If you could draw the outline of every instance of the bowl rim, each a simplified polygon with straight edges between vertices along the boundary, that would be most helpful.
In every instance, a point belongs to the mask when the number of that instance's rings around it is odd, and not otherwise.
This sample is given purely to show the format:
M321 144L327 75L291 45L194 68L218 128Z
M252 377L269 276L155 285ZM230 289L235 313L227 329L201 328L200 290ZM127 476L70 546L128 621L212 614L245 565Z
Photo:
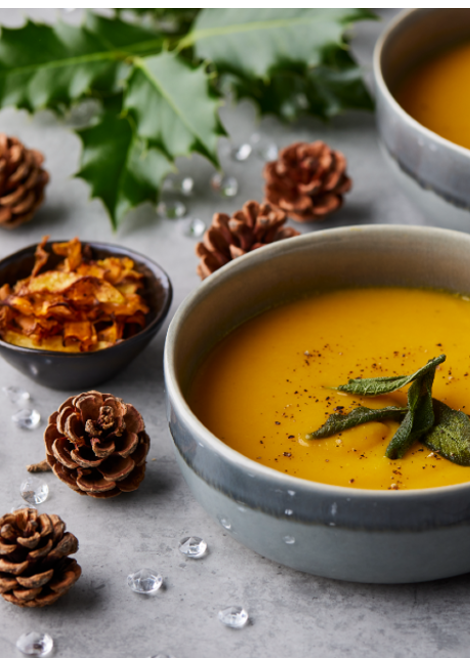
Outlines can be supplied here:
M164 283L162 289L165 294L164 302L153 320L141 331L131 337L102 350L98 350L91 352L66 352L55 350L48 350L41 348L32 348L19 346L6 342L0 336L0 347L23 354L38 355L43 355L53 358L54 356L69 359L99 358L103 353L110 354L111 351L115 352L137 341L151 333L160 322L164 320L171 305L173 294L173 288L169 276L161 266L147 256L127 247L116 244L84 240L80 242L82 246L89 246L93 249L114 250L119 251L129 256L139 264L150 265L149 269L158 271ZM24 255L36 249L39 243L34 243L10 254L0 260L0 272L8 261L12 262ZM47 246L58 243L67 242L67 240L52 239L47 241Z
M295 250L307 242L320 240L327 235L345 236L352 231L376 233L382 235L394 232L419 233L424 231L432 234L451 237L455 239L468 241L470 251L470 236L454 230L428 226L384 225L354 225L346 227L324 229L267 245L261 249L250 252L228 263L208 277L183 300L172 319L166 336L164 352L164 368L167 399L177 405L180 416L187 426L194 427L199 439L203 439L207 445L222 457L245 471L269 480L276 486L302 491L307 494L324 494L351 499L382 498L392 500L408 499L423 500L429 499L470 489L470 481L462 483L419 489L386 490L345 487L318 482L290 475L259 463L230 447L206 428L190 408L183 394L176 375L174 355L178 333L185 322L185 318L198 303L199 298L211 294L211 290L237 274L238 269L249 269L269 255L271 260L286 250Z
M425 12L437 11L439 8L413 8L403 10L395 17L391 21L378 38L374 48L372 61L373 65L373 72L375 84L388 103L404 122L409 124L413 128L427 137L434 140L442 146L448 148L465 157L470 157L470 150L445 138L421 124L409 114L404 109L398 102L393 95L384 79L382 71L382 58L384 49L389 41L393 39L395 30L411 16Z

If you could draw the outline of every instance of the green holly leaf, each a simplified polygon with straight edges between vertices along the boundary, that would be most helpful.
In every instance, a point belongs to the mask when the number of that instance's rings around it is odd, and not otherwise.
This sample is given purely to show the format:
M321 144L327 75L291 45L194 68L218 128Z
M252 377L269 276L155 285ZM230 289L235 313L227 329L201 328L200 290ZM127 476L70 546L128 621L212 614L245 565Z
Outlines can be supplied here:
M101 198L109 213L114 227L118 226L129 210L145 201L157 202L161 181L173 168L172 164L161 150L155 147L149 147L148 143L136 134L128 118L117 114L112 108L102 114L101 121L92 127L77 132L83 143L80 171L76 175L84 180L90 185L92 197Z
M19 29L2 28L0 43L0 107L12 105L32 111L44 108L56 109L61 105L69 105L73 101L93 92L104 94L115 93L119 80L123 75L123 65L130 54L160 51L163 37L138 26L130 25L119 20L110 20L90 14L85 26L76 27L60 22L53 26L39 24L29 21Z
M200 153L218 167L217 150L218 136L226 134L217 115L220 99L211 96L209 92L209 78L203 66L191 68L173 53L164 52L159 55L135 60L135 68L128 82L124 103L135 119L137 135L150 141L166 152L171 159L194 151Z
M196 19L193 30L181 44L183 46L194 44L196 53L200 58L213 61L219 71L226 70L248 78L268 78L275 69L284 69L289 66L313 67L322 64L324 51L334 45L345 45L342 36L346 27L354 21L375 18L373 13L365 9L264 8L252 9L203 9Z

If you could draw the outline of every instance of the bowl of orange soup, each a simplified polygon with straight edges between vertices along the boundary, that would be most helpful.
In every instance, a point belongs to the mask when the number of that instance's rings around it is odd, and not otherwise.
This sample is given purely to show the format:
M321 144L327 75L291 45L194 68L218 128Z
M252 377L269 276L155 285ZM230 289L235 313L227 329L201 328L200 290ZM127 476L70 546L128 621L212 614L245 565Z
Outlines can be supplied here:
M437 225L466 231L470 230L470 119L470 9L466 8L409 9L399 14L377 42L374 54L374 72L376 92L377 122L383 154L404 191L418 204L428 221Z
M406 409L408 385L375 397L346 393L336 388L352 379L387 378L412 374L433 359L437 362L431 396L469 424L470 402L470 235L438 228L381 225L324 230L271 245L240 258L210 276L182 303L170 326L165 347L165 370L169 424L179 465L193 494L223 531L261 555L298 570L344 580L384 583L416 582L456 575L470 571L470 435L455 450L428 443L431 435L416 435L400 458L390 458L385 454L403 419L389 416L318 439L309 435L334 415L341 418L360 407Z

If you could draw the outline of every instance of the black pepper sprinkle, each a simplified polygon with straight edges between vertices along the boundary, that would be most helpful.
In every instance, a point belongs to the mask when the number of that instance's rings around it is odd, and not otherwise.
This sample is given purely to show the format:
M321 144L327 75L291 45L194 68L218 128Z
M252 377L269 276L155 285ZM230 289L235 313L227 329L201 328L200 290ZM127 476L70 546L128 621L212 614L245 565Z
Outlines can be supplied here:
M278 425L282 424L278 421L275 421L276 426L277 425Z
M287 452L283 452L283 456L287 457L291 457L292 455L291 453Z

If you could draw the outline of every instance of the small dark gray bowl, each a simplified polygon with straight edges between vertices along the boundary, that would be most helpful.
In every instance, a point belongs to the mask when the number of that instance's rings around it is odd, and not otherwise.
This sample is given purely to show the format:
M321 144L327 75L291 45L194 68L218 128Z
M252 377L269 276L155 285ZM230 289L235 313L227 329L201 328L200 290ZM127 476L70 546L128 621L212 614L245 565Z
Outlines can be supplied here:
M172 288L170 280L162 268L146 257L132 250L116 245L94 242L83 242L82 245L90 248L94 259L102 259L108 257L129 257L134 261L136 269L145 275L145 288L141 293L150 309L144 329L135 335L111 347L94 352L70 353L20 347L8 343L0 339L0 354L5 360L22 373L38 383L53 389L64 390L77 389L84 390L110 379L125 367L143 350L158 331L170 308L172 297ZM6 283L13 285L17 281L30 275L34 262L35 244L21 250L0 261L0 287ZM52 267L60 259L52 253L47 267ZM46 250L51 251L51 243L47 244Z

